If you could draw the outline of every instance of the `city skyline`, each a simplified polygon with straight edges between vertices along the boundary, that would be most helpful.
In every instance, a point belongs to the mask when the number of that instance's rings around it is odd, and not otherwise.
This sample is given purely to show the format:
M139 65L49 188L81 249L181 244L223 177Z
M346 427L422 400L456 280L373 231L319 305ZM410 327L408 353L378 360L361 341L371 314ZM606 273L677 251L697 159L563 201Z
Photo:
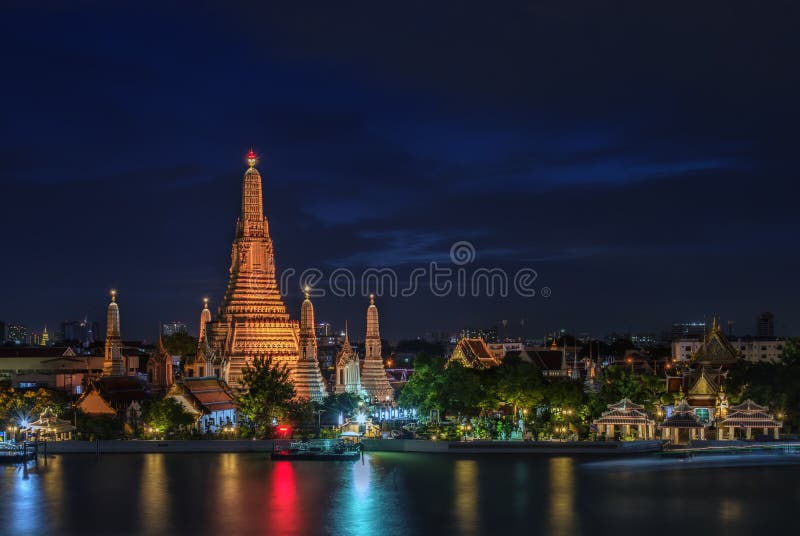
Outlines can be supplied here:
M460 17L469 24L449 31L447 43L438 41L437 24L448 25L449 9L428 7L416 40L409 40L402 29L420 21L410 13L381 17L377 6L375 24L362 24L329 7L309 14L248 7L246 17L231 9L205 12L61 9L43 13L13 9L2 22L4 39L15 52L7 66L6 100L13 103L0 130L4 142L0 178L7 204L0 218L14 262L2 263L0 319L35 329L71 318L101 318L108 288L119 288L131 338L153 338L159 319L183 318L194 331L204 295L215 309L222 298L246 149L252 146L261 156L265 201L280 270L386 267L405 273L417 265L447 258L452 244L466 240L475 246L477 265L512 271L529 265L553 294L548 298L439 298L423 292L410 298L382 298L387 339L411 338L427 331L524 322L532 337L560 328L595 333L667 329L674 321L731 318L738 332L751 333L755 315L767 310L776 314L776 333L791 336L800 326L795 278L800 259L793 244L800 222L792 204L795 174L791 154L798 82L793 70L769 67L792 60L787 19L767 10L720 21L711 7L697 7L691 23L679 13L621 15L601 12L565 19L560 11L496 10L488 21L467 5ZM348 299L316 298L317 315L339 323L360 318L364 295ZM299 288L285 297L293 319L298 317L302 294ZM36 76L43 71L66 92L54 92Z

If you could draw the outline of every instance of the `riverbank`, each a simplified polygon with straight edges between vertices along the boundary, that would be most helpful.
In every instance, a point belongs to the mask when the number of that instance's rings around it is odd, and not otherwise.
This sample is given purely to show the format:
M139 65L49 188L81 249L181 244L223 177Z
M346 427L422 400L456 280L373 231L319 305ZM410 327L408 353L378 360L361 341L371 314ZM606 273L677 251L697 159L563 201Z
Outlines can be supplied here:
M584 441L580 442L514 441L469 441L465 442L449 441L440 441L363 439L365 451L405 452L455 454L507 454L580 455L626 456L659 451L663 450L663 441L598 442Z
M363 439L364 450L368 452L401 452L455 454L530 454L553 455L563 454L574 455L619 455L623 456L662 451L662 441L608 442L535 442L513 441L476 441L462 442L390 439ZM126 453L183 453L272 452L273 440L172 440L160 441L138 440L103 440L99 441L69 441L47 442L47 454L103 454Z
M126 453L222 453L253 452L271 452L273 447L273 440L167 440L163 441L147 440L102 440L98 441L61 441L47 442L47 454L103 454Z

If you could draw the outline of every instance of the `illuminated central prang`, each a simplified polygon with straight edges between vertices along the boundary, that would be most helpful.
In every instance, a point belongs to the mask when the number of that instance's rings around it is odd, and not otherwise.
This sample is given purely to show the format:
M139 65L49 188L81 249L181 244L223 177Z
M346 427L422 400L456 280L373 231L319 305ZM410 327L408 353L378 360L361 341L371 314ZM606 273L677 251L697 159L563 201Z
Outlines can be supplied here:
M243 176L241 217L237 221L235 238L232 245L229 283L223 300L218 309L215 320L205 323L205 335L208 340L208 351L219 358L220 371L203 370L204 375L218 375L234 387L241 387L243 369L256 358L271 357L274 362L286 365L293 375L299 353L299 328L297 322L290 320L276 282L273 244L269 235L268 222L263 212L262 178L255 166L256 156L252 149L247 156L249 167Z

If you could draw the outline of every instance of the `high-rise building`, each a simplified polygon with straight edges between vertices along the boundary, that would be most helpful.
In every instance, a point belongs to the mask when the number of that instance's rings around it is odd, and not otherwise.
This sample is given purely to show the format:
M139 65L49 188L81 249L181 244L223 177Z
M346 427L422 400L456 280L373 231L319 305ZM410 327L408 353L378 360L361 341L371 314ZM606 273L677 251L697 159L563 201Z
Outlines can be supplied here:
M29 337L27 329L24 326L16 324L9 324L7 331L7 340L14 344L21 345L27 344L29 341Z
M671 332L671 340L690 339L695 339L702 340L706 334L706 322L681 322L679 323L674 323Z
M489 328L468 328L462 329L459 338L470 338L468 339L480 338L489 343L494 343L498 342L498 330L496 326Z
M365 347L365 357L361 373L361 383L364 390L373 402L381 403L393 400L394 394L386 373L382 357L382 346L380 337L378 311L374 301L374 295L370 295L370 304L367 310L367 317Z
M763 312L756 317L756 337L763 338L774 338L774 315L770 312Z
M96 321L91 321L86 317L82 320L66 320L61 323L60 329L57 335L61 342L68 344L76 343L82 346L87 347L91 344L96 341L97 334L100 332L99 325Z
M45 325L41 336L40 345L43 346L48 346L49 342L49 335L47 330L47 326Z
M297 322L290 320L276 282L273 244L269 234L268 219L263 215L262 182L261 175L255 167L256 156L251 150L248 156L248 166L243 179L241 215L238 219L232 249L229 283L223 300L218 309L216 318L206 324L206 333L210 348L222 360L222 377L234 388L242 387L243 371L254 359L269 357L277 364L285 365L293 376L298 356L299 329Z
M164 336L173 336L179 333L188 333L188 329L186 323L180 321L174 320L172 321L162 322L161 327L161 334Z

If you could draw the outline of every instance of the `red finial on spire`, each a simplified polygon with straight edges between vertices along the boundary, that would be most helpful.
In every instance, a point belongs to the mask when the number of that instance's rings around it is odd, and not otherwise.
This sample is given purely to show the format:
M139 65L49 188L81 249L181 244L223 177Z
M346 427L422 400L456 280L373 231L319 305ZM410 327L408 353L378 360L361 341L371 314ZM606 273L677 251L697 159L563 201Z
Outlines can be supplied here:
M255 154L253 149L251 148L247 156L248 159L254 159L256 158L256 154Z

